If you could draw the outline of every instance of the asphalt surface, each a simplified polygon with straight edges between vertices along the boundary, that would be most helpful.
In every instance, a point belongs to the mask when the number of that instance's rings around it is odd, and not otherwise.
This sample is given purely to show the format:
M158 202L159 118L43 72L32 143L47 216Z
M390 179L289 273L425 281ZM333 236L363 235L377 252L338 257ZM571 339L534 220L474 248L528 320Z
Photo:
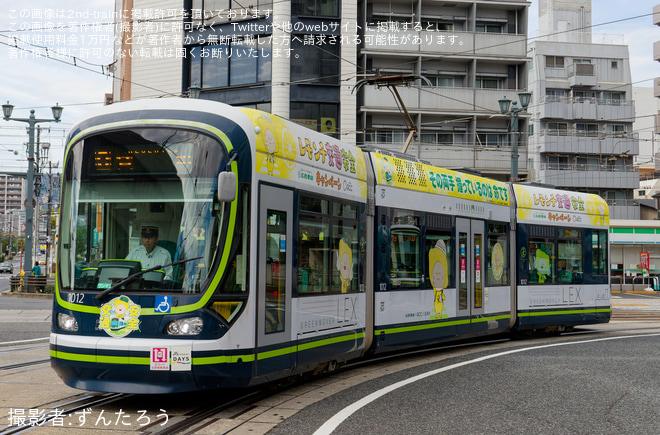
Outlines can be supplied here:
M292 433L341 434L365 433L382 435L408 433L479 434L519 433L552 434L658 434L660 401L660 323L615 322L606 325L580 328L583 332L608 330L607 334L590 335L586 333L553 338L481 345L458 352L443 349L432 353L421 363L408 365L408 357L402 358L403 370L394 370L391 362L372 363L366 366L363 372L347 371L301 385L297 396L284 405L265 412L253 422L240 425L233 434L250 433L288 434ZM0 344L16 340L27 340L49 337L52 299L45 295L28 298L3 295L0 299ZM615 294L612 299L614 310L643 310L660 311L660 294ZM277 420L277 426L258 421L264 416ZM218 427L212 424L197 433L214 433ZM637 328L636 336L623 329ZM354 384L344 385L352 375ZM222 418L214 424L224 424Z
M496 356L500 351L491 351L442 361L378 378L333 395L302 410L278 425L269 434L314 433L348 406L354 406L370 395L419 375L435 370L440 371L387 393L358 409L334 426L316 433L350 434L365 433L382 435L407 433L480 434L518 433L553 434L643 434L658 433L658 408L660 404L660 378L656 375L660 369L660 335L601 341L586 340L575 344L547 347L527 342L521 346L531 349L518 353ZM487 355L490 359L478 360Z

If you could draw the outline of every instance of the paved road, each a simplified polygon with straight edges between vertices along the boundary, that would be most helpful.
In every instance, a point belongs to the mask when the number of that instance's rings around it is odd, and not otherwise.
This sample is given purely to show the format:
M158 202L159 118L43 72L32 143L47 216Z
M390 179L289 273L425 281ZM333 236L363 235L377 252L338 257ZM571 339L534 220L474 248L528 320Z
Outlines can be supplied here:
M581 336L561 337L557 339L527 340L514 345L441 360L392 374L388 374L349 388L306 407L278 425L270 434L308 433L329 434L377 433L381 435L408 433L476 434L518 433L553 434L563 433L638 434L658 433L658 409L660 405L660 378L656 375L660 367L660 328L643 335L615 333L597 337Z

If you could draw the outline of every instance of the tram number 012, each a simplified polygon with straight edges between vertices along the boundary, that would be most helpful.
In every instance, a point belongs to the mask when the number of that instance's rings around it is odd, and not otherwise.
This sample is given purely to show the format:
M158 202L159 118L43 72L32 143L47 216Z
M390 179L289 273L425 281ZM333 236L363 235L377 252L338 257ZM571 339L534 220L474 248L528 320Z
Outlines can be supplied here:
M69 293L67 297L67 301L70 303L74 303L79 304L83 303L84 295L83 293Z

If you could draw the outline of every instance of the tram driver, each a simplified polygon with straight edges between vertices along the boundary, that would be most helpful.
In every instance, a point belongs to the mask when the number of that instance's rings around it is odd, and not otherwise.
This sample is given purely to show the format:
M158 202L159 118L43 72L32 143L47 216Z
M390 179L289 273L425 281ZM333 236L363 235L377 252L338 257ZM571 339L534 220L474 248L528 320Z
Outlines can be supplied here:
M129 253L126 259L140 261L142 269L148 269L152 267L168 265L172 263L171 256L168 250L162 247L157 245L159 229L157 226L143 226L141 230L141 245ZM172 267L168 266L163 268L166 274L165 279L171 281Z

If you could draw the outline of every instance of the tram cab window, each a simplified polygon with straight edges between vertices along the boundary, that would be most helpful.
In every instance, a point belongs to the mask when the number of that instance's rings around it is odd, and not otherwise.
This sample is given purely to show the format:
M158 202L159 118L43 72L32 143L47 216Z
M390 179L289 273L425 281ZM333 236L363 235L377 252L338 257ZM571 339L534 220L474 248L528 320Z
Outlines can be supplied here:
M419 225L420 218L411 212L402 210L394 210L390 230L390 262L391 285L393 289L412 288L419 288L423 282L421 263L421 233Z
M509 285L509 266L508 241L506 224L488 224L487 253L487 265L488 269L486 286L505 286Z
M558 283L583 283L582 231L577 229L567 229L561 228L559 231L558 249L557 270Z
M216 202L217 175L226 161L226 152L220 141L199 132L173 128L133 128L124 130L115 130L87 137L71 146L64 175L62 226L59 272L63 289L100 290L104 287L87 273L83 280L83 270L92 271L102 260L123 259L141 243L141 227L154 226L159 228L157 245L169 252L172 262L181 262L175 265L161 265L168 269L168 276L161 282L154 283L145 276L137 287L141 290L198 293L202 291L217 260L224 249L229 229L228 205ZM217 157L208 160L209 154Z
M358 272L358 245L359 241L358 218L358 209L356 204L304 195L300 195L299 202L298 237L298 295L303 296L323 295L333 293L348 293L358 291L360 283Z
M555 245L553 239L530 239L529 244L530 263L529 280L532 283L545 284L556 283L556 278L555 274L556 269L555 265L556 261Z

